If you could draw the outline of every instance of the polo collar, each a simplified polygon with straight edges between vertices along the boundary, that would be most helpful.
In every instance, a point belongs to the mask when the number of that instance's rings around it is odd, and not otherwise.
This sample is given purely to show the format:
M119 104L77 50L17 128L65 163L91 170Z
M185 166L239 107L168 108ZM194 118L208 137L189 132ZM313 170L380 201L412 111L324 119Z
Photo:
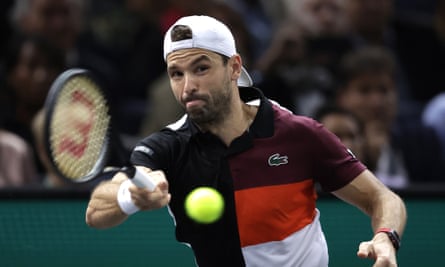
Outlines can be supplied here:
M253 87L243 87L240 91L241 99L247 103L252 102L255 104L259 105L257 113L249 129L249 133L252 137L257 138L262 138L271 137L274 132L274 113L271 102L264 95L260 89ZM259 103L254 102L256 101L258 102L259 99Z

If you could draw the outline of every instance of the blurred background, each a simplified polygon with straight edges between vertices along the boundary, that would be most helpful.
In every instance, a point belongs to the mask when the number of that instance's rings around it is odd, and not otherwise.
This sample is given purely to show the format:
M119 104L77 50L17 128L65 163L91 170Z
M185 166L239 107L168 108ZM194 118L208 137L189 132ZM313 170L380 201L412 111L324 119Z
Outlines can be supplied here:
M445 248L441 241L445 235L441 225L445 224L445 85L445 0L184 0L5 0L0 2L0 217L0 266L96 266L100 265L119 266L134 260L133 266L193 266L193 258L188 248L174 241L173 222L164 210L147 214L138 214L119 229L100 231L86 228L83 217L89 195L96 182L79 185L68 184L52 171L43 144L43 105L52 82L64 70L74 67L89 69L98 77L110 95L121 139L129 152L137 141L179 118L183 112L176 103L170 90L162 54L163 35L171 24L182 15L203 14L213 16L227 24L235 36L238 51L256 86L268 96L296 114L312 117L336 134L355 155L387 185L401 195L407 202L409 220L399 259L401 266L441 266L439 257ZM372 234L362 229L370 229L365 216L321 191L320 206L331 253L331 266L372 266L371 262L354 261L358 242Z

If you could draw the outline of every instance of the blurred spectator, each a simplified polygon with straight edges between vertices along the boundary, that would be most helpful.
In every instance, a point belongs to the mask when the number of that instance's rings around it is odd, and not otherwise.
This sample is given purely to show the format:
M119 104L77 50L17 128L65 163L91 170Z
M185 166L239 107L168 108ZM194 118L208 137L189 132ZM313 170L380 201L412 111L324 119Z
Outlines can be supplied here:
M73 52L78 36L81 31L83 20L79 20L82 16L84 1L68 0L15 0L15 4L12 11L12 16L13 24L17 30L30 34L38 34L47 39L54 45L63 50Z
M37 172L41 172L43 168L34 148L34 141L31 131L31 122L33 117L39 109L43 106L47 93L52 82L64 67L64 60L62 54L56 49L40 38L28 36L16 36L7 44L9 45L4 67L5 67L3 79L1 81L1 89L0 98L2 113L3 124L4 128L20 136L29 148L26 149L26 161L32 160L32 168L37 168ZM20 185L23 187L28 185L37 183L39 177L36 173L26 178L22 178ZM24 169L15 174L19 176L26 172L36 172ZM11 150L11 160L15 157ZM15 164L20 164L19 155L17 155L18 162Z
M109 51L105 45L99 43L96 38L86 26L88 7L86 4L90 2L83 0L15 0L14 4L11 10L11 19L14 31L26 35L38 36L60 50L64 55L67 67L79 67L89 69L100 79L104 86L112 91L116 91L120 86L120 78L117 71L112 52Z
M183 16L201 14L205 12L207 8L207 4L210 2L213 2L213 0L169 0L168 3L169 3L165 12L162 13L161 20L162 32L165 33L172 24L178 19Z
M395 61L389 50L379 47L364 47L345 56L340 67L341 82L337 92L337 105L352 112L363 121L365 130L367 158L367 164L386 185L395 188L405 188L409 183L424 182L444 182L444 175L440 147L436 136L432 129L423 127L419 117L404 117L396 113L399 100L395 80Z
M34 163L32 148L21 138L15 134L4 130L0 130L0 188L2 188L32 186L38 184L38 175Z
M344 0L346 4L345 7L348 22L352 36L357 45L380 45L390 47L392 47L392 37L393 33L391 27L391 21L393 14L394 0L376 0L372 1L364 0Z
M308 64L307 59L307 47L306 36L300 26L292 21L285 21L275 32L270 45L263 55L255 64L255 68L258 86L262 89L267 97L277 101L285 107L297 113L301 108L293 101L297 99L296 95L306 93L303 87L307 81L311 81L313 70Z
M435 96L444 90L445 86L445 45L445 0L427 1L421 1L417 0L412 2L416 3L416 7L411 7L412 11L406 10L399 13L395 20L394 27L396 38L395 50L398 54L406 75L407 80L411 86L411 94L413 98L423 104L429 101ZM413 8L418 8L422 6L430 5L436 8L432 11L420 11Z
M11 36L12 32L11 26L8 17L10 8L13 3L13 0L8 0L4 1L0 1L0 35L3 41L1 42L0 43L0 68L4 58L6 49L7 41L5 40L9 40Z
M434 129L436 132L441 142L442 146L442 153L445 161L445 93L442 92L436 96L426 105L422 115L422 120L424 124Z
M18 135L33 147L34 142L31 130L31 122L36 113L43 107L48 91L52 83L57 76L65 67L64 59L62 53L43 39L38 37L18 35L10 41L7 55L4 66L4 76L1 81L0 106L2 110L3 127L8 130ZM37 167L41 170L39 162L36 162Z
M312 37L329 36L343 36L349 29L348 22L345 17L345 9L344 0L283 0L287 17L296 21L304 28L307 34Z
M282 0L281 2L285 10L281 24L277 26L269 46L257 62L256 69L260 74L257 83L265 92L268 97L276 100L295 113L309 116L313 116L317 109L323 105L332 96L335 85L335 71L341 56L353 47L347 34L349 29L348 22L345 18L345 0Z
M104 1L95 3L95 14L91 19L91 26L95 34L99 36L107 36L105 43L111 44L118 53L118 74L122 84L114 90L113 97L116 110L116 116L121 131L127 136L137 135L144 114L148 104L147 99L147 87L162 75L165 70L165 66L162 56L162 41L163 37L162 22L162 16L170 4L170 0L164 1L142 0L128 0L124 1L115 1L111 4ZM105 5L105 9L99 5Z
M354 155L361 161L366 164L366 154L364 150L365 148L365 142L363 125L359 118L352 113L346 110L334 105L326 105L318 109L315 115L315 119L322 123L325 127L336 135L347 148L351 150Z
M350 28L349 22L346 18L346 13L345 0L283 0L285 4L287 12L287 17L300 25L306 35L308 51L308 58L312 64L322 66L327 69L330 73L334 72L342 55L352 48L352 43L348 36Z
M347 27L344 18L343 0L283 0L284 7L287 11L281 25L277 27L269 47L257 62L256 69L261 75L258 83L268 97L275 99L283 105L295 113L309 116L313 116L317 108L321 106L332 96L335 78L334 71L342 54L346 53L352 46L345 34Z
M412 91L413 89L408 78L405 64L402 60L398 50L400 45L406 46L411 43L397 35L394 22L394 4L395 0L376 0L372 1L364 0L345 0L346 6L346 14L349 21L350 29L349 38L355 48L372 45L376 46L380 46L390 50L393 55L396 64L395 73L395 80L397 85L399 104L398 108L404 112L410 112L414 110L420 115L421 107L413 97Z
M97 71L101 74L113 74L107 71L99 72L101 68L107 69L112 68L111 62L106 60L107 50L96 42L96 38L90 34L85 23L87 18L86 14L87 10L86 1L82 0L15 0L14 6L12 7L11 14L12 23L14 30L26 34L40 36L56 47L64 52L67 62L69 66L85 67Z
M255 46L251 47L251 54L252 60L258 59L264 52L267 48L272 37L276 24L276 20L279 15L280 22L282 18L281 14L282 10L282 3L279 1L253 0L224 0L227 4L240 14L240 18L243 22L244 26L247 30ZM255 77L253 77L254 81Z

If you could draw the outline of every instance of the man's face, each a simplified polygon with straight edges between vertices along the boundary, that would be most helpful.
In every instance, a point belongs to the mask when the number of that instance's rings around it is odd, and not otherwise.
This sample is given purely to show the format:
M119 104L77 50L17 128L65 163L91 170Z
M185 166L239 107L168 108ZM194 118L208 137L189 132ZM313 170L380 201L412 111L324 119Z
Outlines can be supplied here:
M231 104L233 91L232 86L235 79L230 70L230 59L227 67L223 63L222 57L218 54L202 49L185 49L173 52L167 57L167 69L172 89L177 100L185 109L187 114L199 125L213 125L222 121L225 116L230 113Z
M358 76L350 81L342 90L338 99L340 106L349 110L356 114L365 124L369 122L376 121L382 122L382 125L388 126L391 125L396 114L397 106L397 94L394 81L391 75L386 73L367 73Z

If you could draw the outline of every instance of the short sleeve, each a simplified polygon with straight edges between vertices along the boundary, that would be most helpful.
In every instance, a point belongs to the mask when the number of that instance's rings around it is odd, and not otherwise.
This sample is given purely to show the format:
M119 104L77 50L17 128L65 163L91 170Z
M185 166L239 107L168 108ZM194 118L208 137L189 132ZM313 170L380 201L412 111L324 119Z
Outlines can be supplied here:
M310 125L311 136L310 135L312 147L311 148L311 152L314 174L314 179L319 182L323 190L330 192L341 188L350 182L366 169L366 166L359 161L350 150L345 147L337 136L328 130L321 124L312 119Z
M172 131L162 131L153 134L145 138L136 144L131 154L130 160L131 164L140 166L144 166L154 170L167 170L171 161L172 154L175 142L175 137Z

